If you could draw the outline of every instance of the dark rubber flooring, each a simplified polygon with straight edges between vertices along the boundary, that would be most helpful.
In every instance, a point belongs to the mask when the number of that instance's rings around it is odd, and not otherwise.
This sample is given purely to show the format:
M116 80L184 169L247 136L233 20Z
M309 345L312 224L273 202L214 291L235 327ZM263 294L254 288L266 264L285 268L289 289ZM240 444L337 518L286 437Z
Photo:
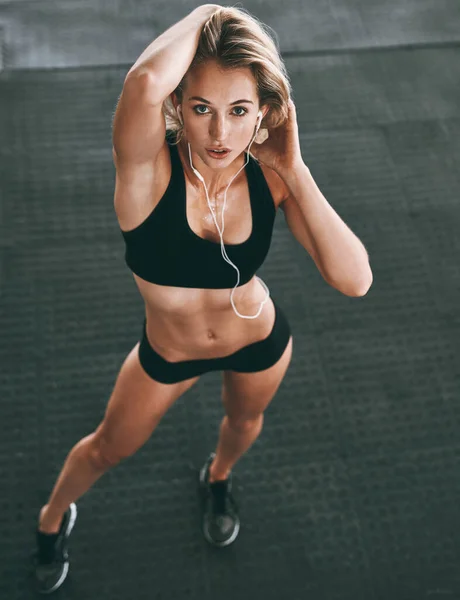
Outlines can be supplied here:
M304 159L327 200L368 248L374 277L372 289L362 298L348 298L328 286L278 214L271 252L259 273L286 314L294 334L294 354L289 371L268 411L262 436L235 467L235 496L240 506L242 529L236 544L220 551L209 547L202 536L195 473L215 446L222 413L219 373L205 375L167 414L148 443L134 456L108 473L78 502L79 518L71 540L71 574L56 596L81 600L204 599L272 600L460 600L460 6L457 1L333 0L326 2L246 2L243 6L276 30L293 84ZM38 510L46 500L70 448L99 424L123 360L141 335L143 304L124 260L124 249L113 207L114 171L111 154L111 119L127 70L150 41L193 7L177 2L106 2L16 0L0 3L0 377L0 599L31 599L30 561Z

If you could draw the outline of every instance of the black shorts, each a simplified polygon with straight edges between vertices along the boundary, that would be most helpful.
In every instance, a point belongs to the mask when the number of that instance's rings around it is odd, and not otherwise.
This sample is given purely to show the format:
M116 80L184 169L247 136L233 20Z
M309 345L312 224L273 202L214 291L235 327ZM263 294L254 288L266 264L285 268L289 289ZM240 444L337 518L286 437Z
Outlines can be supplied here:
M169 384L178 382L201 375L208 372L215 371L258 372L267 369L276 363L281 357L289 341L291 334L289 324L283 312L273 301L275 309L275 321L271 332L267 338L244 347L230 355L219 358L190 360L175 362L169 362L159 355L149 344L146 333L146 322L144 318L143 333L139 348L139 357L140 363L147 374L153 379L159 382Z

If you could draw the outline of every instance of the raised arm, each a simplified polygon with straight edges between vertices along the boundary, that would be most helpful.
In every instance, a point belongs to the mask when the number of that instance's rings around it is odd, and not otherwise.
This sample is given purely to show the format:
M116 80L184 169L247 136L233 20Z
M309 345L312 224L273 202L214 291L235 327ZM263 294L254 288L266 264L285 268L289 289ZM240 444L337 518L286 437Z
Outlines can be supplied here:
M203 5L158 37L140 56L127 74L113 120L112 134L113 146L113 158L116 170L114 201L115 210L122 229L129 229L136 226L141 217L151 212L156 178L157 159L162 149L167 143L165 139L166 129L165 119L162 110L163 102L175 89L187 71L195 55L203 25L218 7L217 5Z
M173 92L187 71L195 55L198 45L199 38L204 25L214 12L222 7L212 4L205 4L196 8L187 16L169 28L152 42L142 53L128 72L128 77L133 74L141 74L148 73L155 78L161 89L163 99Z
M207 4L195 9L186 17L164 32L145 49L128 72L114 117L112 130L114 159L117 167L122 163L137 164L154 161L165 141L165 124L161 109L163 102L176 88L189 68L197 49L199 37L204 25L211 15L221 7L217 5Z

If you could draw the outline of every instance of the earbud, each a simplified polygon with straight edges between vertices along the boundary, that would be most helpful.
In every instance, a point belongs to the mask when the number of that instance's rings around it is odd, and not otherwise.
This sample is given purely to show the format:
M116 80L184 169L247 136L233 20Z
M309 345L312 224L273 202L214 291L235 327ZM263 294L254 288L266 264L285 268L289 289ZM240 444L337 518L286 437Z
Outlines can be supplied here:
M260 127L262 119L263 118L262 111L259 111L258 114L257 126L257 130L256 128L257 132Z
M269 136L268 131L266 128L262 128L259 132L259 130L263 116L261 111L259 111L258 114L258 118L256 128L256 135L253 141L257 144L262 144Z

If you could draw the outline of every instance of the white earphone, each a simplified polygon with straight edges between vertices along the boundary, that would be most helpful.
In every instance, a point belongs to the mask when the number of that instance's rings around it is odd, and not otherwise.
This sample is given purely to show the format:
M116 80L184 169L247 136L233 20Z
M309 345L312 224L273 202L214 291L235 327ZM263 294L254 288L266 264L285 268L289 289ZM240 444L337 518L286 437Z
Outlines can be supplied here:
M225 249L223 241L224 223L224 216L227 192L232 182L241 171L249 163L249 149L247 152L247 161L233 177L225 190L223 207L222 212L222 231L220 228L215 217L214 212L210 204L207 188L203 176L193 167L190 144L188 144L190 166L199 180L203 183L205 190L209 209L220 236L221 242L221 250L222 256L227 263L232 265L237 272L237 282L230 295L230 300L235 313L241 318L252 319L257 318L260 314L264 305L270 296L270 292L268 288L261 278L257 277L266 291L266 295L264 299L261 303L258 311L255 315L247 316L240 314L234 305L233 296L235 290L238 286L240 279L239 270L229 258ZM265 128L259 131L263 116L262 111L258 111L255 132L249 146L254 142L261 144L268 138L268 132ZM178 105L177 110L180 122L183 126L182 109L181 105Z

